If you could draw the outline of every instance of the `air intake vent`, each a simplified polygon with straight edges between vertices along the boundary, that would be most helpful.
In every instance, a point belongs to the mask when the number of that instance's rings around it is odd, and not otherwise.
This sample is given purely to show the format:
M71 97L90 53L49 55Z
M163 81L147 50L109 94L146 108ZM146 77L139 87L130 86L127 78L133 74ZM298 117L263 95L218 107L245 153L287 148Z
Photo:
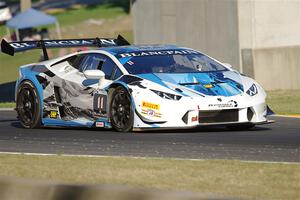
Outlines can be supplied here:
M247 110L247 117L248 121L251 121L253 117L254 114L251 108L249 107Z
M199 111L199 123L213 123L230 122L234 122L238 121L238 109L229 109L227 110L206 111Z

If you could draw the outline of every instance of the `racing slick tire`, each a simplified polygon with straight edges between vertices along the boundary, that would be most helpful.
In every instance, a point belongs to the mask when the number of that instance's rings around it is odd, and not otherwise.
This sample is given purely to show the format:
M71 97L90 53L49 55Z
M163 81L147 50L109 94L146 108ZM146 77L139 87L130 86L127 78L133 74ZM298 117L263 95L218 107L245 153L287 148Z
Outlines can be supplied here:
M112 127L117 131L122 132L128 132L132 130L134 117L132 109L132 104L131 97L127 90L120 86L113 91L110 103L110 119Z
M248 130L256 126L254 125L256 124L241 124L239 125L230 125L226 126L227 128L228 129L234 131L243 131Z
M26 81L22 82L18 88L17 93L16 104L16 108L17 114L22 126L25 128L39 128L41 125L41 115L40 98L35 87L34 86L32 82L26 80Z

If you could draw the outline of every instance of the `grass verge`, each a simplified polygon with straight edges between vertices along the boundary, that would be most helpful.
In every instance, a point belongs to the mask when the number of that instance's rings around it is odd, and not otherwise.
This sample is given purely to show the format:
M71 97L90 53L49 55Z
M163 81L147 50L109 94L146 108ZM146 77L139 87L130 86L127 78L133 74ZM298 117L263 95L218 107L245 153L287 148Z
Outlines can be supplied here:
M18 70L20 66L25 65L31 63L35 63L39 60L41 53L42 52L38 50L34 50L32 51L28 51L20 54L13 57L2 53L0 53L0 83L4 83L14 81L17 79L18 75Z
M102 4L104 5L99 5L83 7L79 9L75 9L67 10L61 13L55 14L54 15L58 20L60 24L64 26L69 25L74 25L91 18L96 19L110 19L118 17L126 14L122 7L113 6L109 4Z
M0 103L0 108L15 108L15 103L13 102L2 102L4 103Z
M207 193L211 193L242 198L259 199L300 199L300 164L250 163L246 163L238 161L214 160L193 161L189 160L159 159L142 159L123 157L110 157L98 158L53 156L2 155L0 157L0 175L46 179L71 183L106 184L113 184L153 188L179 190L186 190Z
M290 115L299 115L300 113L300 90L279 90L277 91L268 91L267 103L272 110L277 114Z
M71 9L63 10L63 12L55 14L53 14L57 19L61 26L75 25L91 18L96 19L112 19L121 16L123 16L127 14L122 7L114 6L110 4L102 4L98 5L84 7L81 7L77 9ZM3 37L6 33L6 28L4 25L0 26L0 37ZM44 26L47 27L55 27L55 25L51 25L49 26Z

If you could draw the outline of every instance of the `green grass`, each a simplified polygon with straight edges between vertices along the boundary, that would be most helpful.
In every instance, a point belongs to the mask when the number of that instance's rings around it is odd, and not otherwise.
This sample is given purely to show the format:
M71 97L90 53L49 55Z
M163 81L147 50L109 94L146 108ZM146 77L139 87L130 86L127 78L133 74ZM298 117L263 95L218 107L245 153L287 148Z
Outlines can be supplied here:
M267 103L272 110L277 114L288 114L295 115L300 114L300 90L280 90L276 91L269 91L267 92L268 96L267 99Z
M79 9L75 9L67 10L64 12L55 15L60 23L62 28L66 26L76 25L86 20L91 18L98 19L112 19L117 17L127 15L122 7L113 6L109 4L105 4L103 5L98 5L91 7L83 7ZM0 83L3 83L13 81L18 77L18 68L23 65L31 63L38 62L40 55L41 51L38 50L34 51L29 51L24 53L18 54L13 57L0 53ZM125 31L127 30L119 32L131 41L133 41L133 36L132 31ZM5 26L0 26L0 37L2 37L6 34L6 30ZM90 37L89 35L85 37Z
M5 103L0 103L0 108L15 108L15 103L13 102L3 102Z
M54 15L62 26L70 25L74 25L91 18L96 19L110 19L118 17L126 14L123 9L124 8L118 7L114 7L109 4L105 4L103 5L98 5L85 7L78 9L72 9L58 14L54 14Z
M0 25L0 38L1 38L6 35L7 31L6 33L6 29L4 25Z
M126 13L122 7L113 6L109 4L105 4L103 5L97 5L79 8L80 9L70 9L60 13L54 14L53 15L58 18L57 19L62 27L65 26L78 24L79 23L92 18L95 19L110 19L125 15L126 15ZM3 37L6 33L6 28L4 25L0 26L0 37ZM45 26L48 27L54 27L54 25L49 25L51 26Z
M19 53L19 54L13 57L10 56L2 53L0 53L0 83L10 82L15 80L18 76L18 71L19 67L26 64L38 62L40 55L41 51L39 50L36 50L32 51L28 51L23 53Z
M241 198L258 199L300 199L300 164L283 164L245 163L238 161L212 160L200 161L161 159L143 159L111 157L103 158L68 157L62 156L36 156L14 155L0 155L0 175L5 176L28 177L32 178L47 179L71 183L102 184L112 184L152 188L179 190L184 190L230 196Z

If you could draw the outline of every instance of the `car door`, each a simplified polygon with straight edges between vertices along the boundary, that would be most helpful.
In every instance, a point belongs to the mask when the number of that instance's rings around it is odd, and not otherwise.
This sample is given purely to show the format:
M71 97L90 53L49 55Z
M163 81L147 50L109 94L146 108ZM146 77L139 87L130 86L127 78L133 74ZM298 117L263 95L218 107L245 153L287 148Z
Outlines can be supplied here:
M93 112L95 111L102 114L106 114L106 104L107 94L104 88L99 88L98 84L99 80L95 79L89 79L84 76L84 72L87 70L101 70L103 65L107 58L98 53L90 53L88 54L81 54L73 61L72 65L77 71L64 77L65 83L63 85L64 91L66 91L66 96L70 95L69 96L68 100L73 107L80 108L82 112ZM109 80L111 73L108 67L105 72L105 79L109 85L110 80ZM102 100L103 101L97 104L97 99L98 101ZM96 105L102 105L100 110L100 106L94 106Z
M107 82L106 86L112 82L116 78L122 75L114 62L107 56L97 53L88 53L86 54L79 54L72 56L53 65L52 70L54 70L58 76L57 75L55 81L56 87L56 91L59 101L58 103L62 104L60 111L61 115L64 120L70 120L82 118L87 118L91 120L106 116L108 104L107 99L107 93L103 87L99 89L98 82L100 80L95 80L87 79L84 75L84 71L97 69L102 70L105 74L105 81Z
M86 79L81 83L86 87L90 87L97 88L93 94L93 110L98 113L107 114L108 103L107 98L107 92L105 88L110 84L116 79L122 75L121 71L111 58L105 55L101 54L97 53L99 54L93 54L89 55L89 57L84 60L82 65L80 66L79 71L82 73L87 70L95 70L95 69L103 71L105 75L104 80L105 83L100 86L99 88L98 83L99 80L92 80Z
M69 114L76 113L72 118L75 116L80 116L80 113L85 110L92 110L93 94L96 89L87 85L83 85L83 83L86 79L84 75L80 70L83 65L88 65L93 64L90 62L91 58L89 54L79 54L68 58L53 66L53 69L58 71L59 78L55 81L59 88L59 94L61 101L65 108L65 114L68 110Z

